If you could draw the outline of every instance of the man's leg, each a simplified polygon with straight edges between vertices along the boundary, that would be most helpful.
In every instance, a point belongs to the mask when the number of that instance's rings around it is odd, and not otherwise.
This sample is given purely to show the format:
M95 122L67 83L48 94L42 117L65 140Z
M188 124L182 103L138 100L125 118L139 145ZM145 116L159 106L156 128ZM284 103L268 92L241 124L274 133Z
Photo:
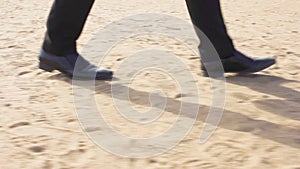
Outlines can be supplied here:
M80 35L84 26L85 22L95 0L55 0L48 18L47 27L47 31L39 58L39 68L52 73L53 70L57 70L71 77L82 79L95 79L100 80L107 79L111 79L114 73L108 69L100 68L90 63L77 53L76 46L76 42ZM75 72L75 66L80 69Z
M221 59L222 58L226 58L232 56L234 51L234 46L231 39L227 33L226 27L224 23L223 17L221 12L219 0L186 0L187 5L193 24L199 29L207 36L214 46L218 53Z
M219 55L225 72L246 73L252 73L260 71L269 67L275 63L274 58L254 59L250 58L235 49L233 43L231 39L227 33L226 27L224 23L219 0L186 0L186 1L191 18L194 25L196 27L206 35L213 45ZM205 44L205 40L201 41L203 35L197 31L196 31L200 39L201 43L199 47L202 58L202 68L204 75L208 75L204 64L210 64L208 60L210 53L207 49L209 45Z
M76 41L80 35L88 15L92 7L94 0L55 0L48 18L47 25L47 31L43 45L43 50L49 53L60 56L69 53L76 52Z

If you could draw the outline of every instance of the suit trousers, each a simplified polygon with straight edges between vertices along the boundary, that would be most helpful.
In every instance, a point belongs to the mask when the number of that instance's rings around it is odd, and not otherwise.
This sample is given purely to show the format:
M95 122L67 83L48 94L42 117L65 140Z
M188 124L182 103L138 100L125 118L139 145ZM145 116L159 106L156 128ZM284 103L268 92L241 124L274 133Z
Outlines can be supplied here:
M60 56L70 53L76 52L76 42L80 35L82 31L87 18L90 11L93 5L94 0L55 0L51 9L47 22L47 29L42 48L47 52ZM219 0L185 0L191 17L192 23L206 35L212 43L221 58L225 58L233 55L234 47L232 41L227 32L226 28L221 11L220 4Z

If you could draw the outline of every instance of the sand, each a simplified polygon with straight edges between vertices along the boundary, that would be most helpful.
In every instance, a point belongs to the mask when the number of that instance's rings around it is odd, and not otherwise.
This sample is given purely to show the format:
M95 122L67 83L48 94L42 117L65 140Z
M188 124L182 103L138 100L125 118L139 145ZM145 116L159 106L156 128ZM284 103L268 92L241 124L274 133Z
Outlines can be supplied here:
M238 49L251 56L275 56L277 60L276 65L255 75L245 76L228 75L227 79L226 102L223 118L216 131L206 144L199 144L199 138L210 103L211 94L210 79L201 76L199 59L192 54L190 50L171 39L163 39L155 37L138 37L130 39L113 49L105 59L101 66L116 70L124 59L138 50L149 47L161 47L173 52L187 64L196 78L196 84L201 92L201 111L192 130L185 139L172 149L161 155L144 159L134 159L124 158L111 154L95 145L81 129L74 106L72 90L72 81L58 72L49 73L38 69L38 55L45 30L45 21L52 2L36 0L1 0L0 4L0 47L1 65L0 70L1 76L0 87L0 169L7 169L24 168L28 169L75 168L132 169L136 168L155 169L166 168L175 169L206 169L261 168L300 169L300 66L299 29L300 25L299 0L278 0L266 1L256 0L248 1L225 0L221 2L228 29ZM153 136L166 130L177 117L177 108L182 99L173 80L159 72L153 73L145 72L138 75L131 87L133 89L132 104L137 110L145 110L149 108L148 95L153 89L161 88L170 102L170 108L165 111L161 119L151 125L140 127L131 124L118 115L110 94L110 82L98 82L95 94L96 101L101 108L103 114L115 129L125 135L137 137ZM163 13L180 18L185 21L190 22L184 1L175 0L158 2L150 0L139 1L133 0L98 0L95 4L78 44L80 52L95 32L108 24L125 16L145 12Z

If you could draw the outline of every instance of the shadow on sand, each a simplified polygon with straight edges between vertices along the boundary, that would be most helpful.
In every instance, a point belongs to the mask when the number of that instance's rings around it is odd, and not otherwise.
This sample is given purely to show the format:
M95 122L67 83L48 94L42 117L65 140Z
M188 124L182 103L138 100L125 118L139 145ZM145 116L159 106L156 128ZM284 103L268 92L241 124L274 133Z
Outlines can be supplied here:
M252 90L269 95L274 96L279 98L277 99L270 99L266 98L258 100L256 100L253 102L256 106L258 108L266 111L272 113L288 118L295 120L300 120L300 92L291 88L285 87L284 84L291 83L299 83L299 81L285 79L281 77L274 76L268 75L261 75L257 74L259 75L237 76L227 77L227 82L242 86L246 86Z
M240 113L227 110L224 110L224 114L218 127L234 131L245 132L289 146L300 149L300 129L290 127L263 120L256 120ZM249 88L259 92L268 94L283 98L283 100L267 100L257 101L257 104L263 105L262 107L266 110L271 109L272 108L267 106L275 106L272 104L277 104L282 107L282 110L286 108L286 104L297 102L300 96L298 91L282 86L282 84L295 81L287 80L279 77L266 75L252 75L250 76L241 76L229 77L227 82L249 87ZM147 92L137 90L130 88L130 95L133 95L135 99L130 100L136 104L148 106L149 93ZM173 98L166 98L167 104L164 110L178 115L181 105L181 101ZM97 95L98 94L104 94L111 97L111 82L97 81L95 85ZM197 119L199 121L205 121L209 107L204 105L199 105L200 107ZM52 79L62 80L72 85L72 80L61 74L60 74L49 77ZM124 86L123 85L113 86L121 90L126 87ZM194 107L196 103L185 103ZM300 119L299 115L290 118ZM186 117L190 117L193 115L185 114ZM128 99L121 97L117 99ZM271 104L268 102L274 102Z

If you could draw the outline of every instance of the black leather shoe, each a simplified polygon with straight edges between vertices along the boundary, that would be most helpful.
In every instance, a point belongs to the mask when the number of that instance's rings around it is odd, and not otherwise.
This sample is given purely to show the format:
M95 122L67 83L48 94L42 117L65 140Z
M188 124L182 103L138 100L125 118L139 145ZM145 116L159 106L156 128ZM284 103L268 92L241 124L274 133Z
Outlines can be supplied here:
M224 69L224 73L233 73L246 74L258 72L267 68L275 64L275 60L276 59L272 58L254 59L250 58L238 51L235 51L233 56L230 57L225 59L221 59L221 63L222 63ZM212 65L209 63L202 63L201 67L204 76L208 76L207 70L206 69L204 65Z
M41 50L41 52L39 56L39 68L49 72L52 72L53 70L57 70L71 77L78 79L95 79L97 80L112 79L113 73L113 72L107 69L102 68L98 68L98 67L90 63L86 60L80 55L76 53L70 54L63 56L59 56L53 55L44 51L45 50ZM75 63L76 65L76 71L74 70L75 68Z

